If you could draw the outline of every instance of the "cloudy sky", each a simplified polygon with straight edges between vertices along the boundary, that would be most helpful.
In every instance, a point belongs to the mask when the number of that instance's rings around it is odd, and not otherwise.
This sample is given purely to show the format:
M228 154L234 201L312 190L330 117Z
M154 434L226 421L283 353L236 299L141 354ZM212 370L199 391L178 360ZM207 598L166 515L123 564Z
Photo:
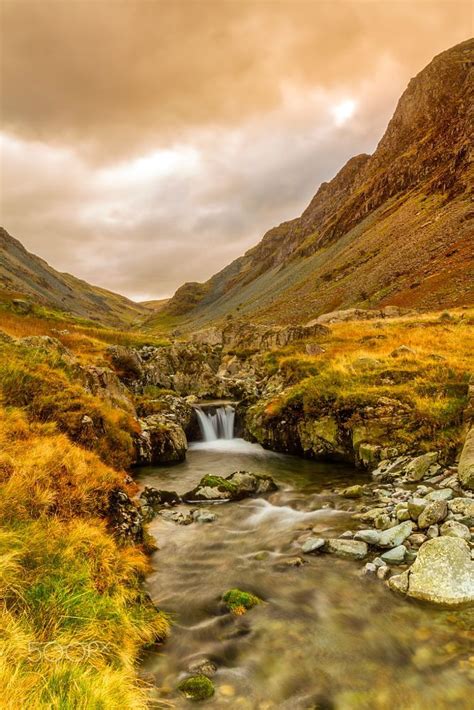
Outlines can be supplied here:
M279 0L1 0L1 223L13 235L56 268L137 299L168 297L183 281L204 280L256 243L267 229L300 213L323 180L329 180L351 155L373 151L407 83L436 54L472 35L471 2L418 0Z

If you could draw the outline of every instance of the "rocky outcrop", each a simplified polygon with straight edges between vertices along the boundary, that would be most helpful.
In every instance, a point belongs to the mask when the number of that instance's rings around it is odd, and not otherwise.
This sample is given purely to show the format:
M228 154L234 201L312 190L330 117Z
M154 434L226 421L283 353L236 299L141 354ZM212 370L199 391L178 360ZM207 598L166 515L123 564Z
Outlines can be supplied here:
M112 407L116 407L125 411L136 418L136 411L129 391L112 369L104 367L90 366L88 367L78 367L76 371L79 379L85 390L106 402Z
M109 503L107 515L111 529L119 540L126 544L134 543L141 544L144 539L144 517L142 513L125 491L121 489L116 489L109 495Z
M466 605L474 602L474 564L469 547L465 540L448 536L444 536L427 541L420 547L417 558L411 567L400 575L390 578L388 583L391 589L416 599L439 605L453 607Z
M270 350L277 347L283 347L292 342L326 335L331 331L317 322L305 325L278 327L267 326L240 320L233 320L220 330L214 327L190 334L190 341L199 344L205 344L222 345L224 351L235 350Z
M187 448L187 439L183 428L177 423L161 415L152 415L139 421L142 430L137 436L137 465L166 465L178 463L185 460Z
M425 308L465 303L472 300L472 277L469 271L471 243L470 202L472 72L474 41L470 39L438 55L409 84L399 101L395 113L373 155L356 155L330 181L322 184L301 216L270 229L258 244L203 284L179 290L166 307L171 312L188 313L193 321L205 324L239 311L251 320L285 323L305 322L321 313L372 303Z
M246 424L249 435L266 448L280 452L297 454L310 458L336 459L349 461L361 467L372 468L379 462L407 449L403 433L411 427L416 429L416 423L411 418L411 411L409 406L395 399L381 396L375 403L338 404L322 396L319 404L314 403L314 412L305 412L300 402L292 402L277 415L271 414L272 402L262 401L250 407L247 413ZM408 456L403 462L408 463ZM395 450L392 442L397 444Z

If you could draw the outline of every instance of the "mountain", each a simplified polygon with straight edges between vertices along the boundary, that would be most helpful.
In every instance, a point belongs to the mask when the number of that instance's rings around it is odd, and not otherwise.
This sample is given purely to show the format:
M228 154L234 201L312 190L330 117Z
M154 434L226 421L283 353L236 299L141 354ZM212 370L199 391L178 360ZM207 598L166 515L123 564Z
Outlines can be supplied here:
M172 317L186 327L198 327L232 314L266 322L283 323L303 322L324 312L354 306L394 305L427 308L451 306L473 302L473 209L470 200L472 181L471 143L473 132L473 78L474 40L469 40L440 54L409 83L382 138L373 154L354 156L329 183L323 183L302 215L268 231L259 244L203 284L189 283L182 286L162 310L160 316Z
M25 295L37 303L100 322L107 325L118 326L129 324L150 313L149 309L122 296L92 285L66 273L59 273L40 258L28 252L20 242L9 235L5 229L0 228L0 287L8 292Z

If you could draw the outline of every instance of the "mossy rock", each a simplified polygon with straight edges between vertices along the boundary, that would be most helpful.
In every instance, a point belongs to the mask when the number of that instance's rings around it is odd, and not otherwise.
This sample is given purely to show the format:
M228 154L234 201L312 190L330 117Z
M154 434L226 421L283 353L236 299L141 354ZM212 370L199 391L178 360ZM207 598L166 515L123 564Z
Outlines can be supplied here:
M213 696L215 691L213 682L203 674L199 674L188 678L181 682L178 686L179 692L187 699L194 701L201 701L209 698Z
M242 615L254 607L262 603L261 599L252 593L246 592L236 588L234 588L225 593L222 598L228 609L231 613L238 615Z

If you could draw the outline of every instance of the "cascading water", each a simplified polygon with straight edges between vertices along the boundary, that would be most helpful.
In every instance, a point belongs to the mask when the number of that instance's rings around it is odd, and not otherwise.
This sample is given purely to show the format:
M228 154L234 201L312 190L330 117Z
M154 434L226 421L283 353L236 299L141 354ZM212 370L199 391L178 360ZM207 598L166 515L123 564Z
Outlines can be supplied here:
M210 442L220 439L224 439L229 440L234 438L234 429L235 409L229 405L216 408L215 412L205 412L201 407L196 407L196 412L203 441Z

